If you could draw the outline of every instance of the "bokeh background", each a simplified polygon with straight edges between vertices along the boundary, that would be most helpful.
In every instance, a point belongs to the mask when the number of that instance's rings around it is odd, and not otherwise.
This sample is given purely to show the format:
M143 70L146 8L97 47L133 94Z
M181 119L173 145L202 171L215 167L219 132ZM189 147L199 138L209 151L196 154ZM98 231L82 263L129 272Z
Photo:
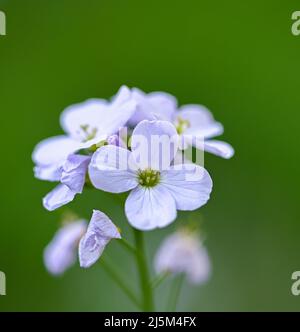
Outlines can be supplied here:
M41 253L58 227L64 208L51 213L42 208L41 199L54 185L33 178L31 155L34 145L43 138L62 133L58 121L60 112L68 105L92 97L111 97L121 85L136 86L148 92L156 90L168 91L178 97L180 103L202 103L211 109L216 117L226 128L222 138L235 146L236 156L228 161L206 154L205 164L214 179L214 190L209 204L193 214L181 213L175 224L168 228L146 233L150 260L162 238L190 217L201 224L213 265L213 276L206 285L195 288L185 284L178 305L178 310L209 311L221 311L300 310L300 298L291 295L291 272L300 270L299 151L300 92L299 88L300 66L300 38L291 34L291 12L300 9L299 2L290 0L243 1L157 0L148 1L128 0L43 0L8 0L0 2L0 9L7 14L7 36L0 38L1 183L0 242L0 269L7 275L7 296L0 296L0 311L128 311L136 309L106 275L99 264L88 270L81 270L77 265L60 278L53 278L44 269ZM68 207L83 217L89 218L93 208L101 209L119 224L130 241L131 237L122 209L116 205L113 196L96 191L87 191ZM111 243L107 252L134 287L138 287L132 258L116 243ZM158 310L163 310L169 289L167 282L157 293Z

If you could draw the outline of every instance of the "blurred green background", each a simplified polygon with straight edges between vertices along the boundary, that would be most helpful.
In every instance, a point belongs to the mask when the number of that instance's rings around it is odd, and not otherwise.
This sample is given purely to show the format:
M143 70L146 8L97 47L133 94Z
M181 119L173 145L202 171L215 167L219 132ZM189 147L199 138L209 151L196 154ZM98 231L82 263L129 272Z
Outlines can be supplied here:
M44 269L41 253L58 227L63 209L51 213L42 208L41 199L54 185L33 178L31 154L35 144L44 138L62 133L58 121L60 112L68 105L92 97L111 97L121 85L136 86L148 92L155 90L167 91L177 96L180 103L202 103L211 109L216 117L226 128L222 138L235 146L236 156L229 161L206 154L205 164L214 181L213 194L208 204L191 216L201 223L213 266L213 276L206 285L195 288L185 284L178 305L178 310L211 311L300 310L300 298L291 295L291 272L300 269L299 176L300 38L291 34L291 13L300 9L299 1L246 1L154 0L150 2L134 0L48 0L0 1L0 10L5 11L7 18L7 35L0 38L0 78L1 144L2 149L1 172L0 269L7 275L7 296L0 296L0 311L80 311L129 311L135 308L102 270L99 264L88 270L81 270L77 265L60 278L53 278ZM96 191L86 191L67 207L86 218L90 218L92 209L97 208L107 213L123 230L125 236L131 237L122 209L116 205L112 196ZM137 283L134 262L117 243L111 243L107 251L133 285ZM191 215L180 212L180 218L170 228L146 233L150 259L161 239ZM157 297L158 309L163 310L169 288L160 287Z

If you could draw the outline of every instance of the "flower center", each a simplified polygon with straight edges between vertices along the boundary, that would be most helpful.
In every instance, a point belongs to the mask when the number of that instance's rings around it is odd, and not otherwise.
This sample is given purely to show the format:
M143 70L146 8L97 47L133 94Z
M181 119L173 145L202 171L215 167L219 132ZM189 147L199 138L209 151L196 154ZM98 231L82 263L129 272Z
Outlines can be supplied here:
M159 183L160 179L160 173L161 172L150 169L146 169L144 170L140 170L138 173L138 181L140 185L148 188L156 186Z
M176 125L175 126L178 134L181 135L186 129L190 127L190 123L189 121L184 119L180 117L177 117Z
M97 128L92 128L88 125L81 125L80 127L83 132L85 137L84 138L83 142L86 142L96 137L97 132Z

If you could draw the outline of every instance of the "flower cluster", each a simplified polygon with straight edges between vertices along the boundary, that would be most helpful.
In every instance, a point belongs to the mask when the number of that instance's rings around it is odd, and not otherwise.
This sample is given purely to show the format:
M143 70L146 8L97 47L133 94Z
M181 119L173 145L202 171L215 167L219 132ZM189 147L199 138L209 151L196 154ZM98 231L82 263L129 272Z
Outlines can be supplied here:
M66 134L42 140L35 148L32 157L35 164L34 171L36 178L59 183L56 187L43 198L43 205L47 210L52 211L72 201L77 194L81 194L87 184L105 192L116 193L130 192L125 203L125 213L128 221L133 228L144 231L167 226L176 219L177 210L196 210L208 202L212 189L212 180L206 168L190 159L185 152L191 149L198 151L206 151L227 159L233 156L234 150L229 144L212 138L223 133L223 125L215 120L210 111L203 106L191 104L179 107L176 98L164 92L155 92L147 94L138 89L122 86L112 100L92 99L66 108L61 115L60 124ZM48 270L54 274L60 274L76 260L76 250L79 250L79 258L81 267L89 267L98 260L108 242L113 238L121 238L118 229L106 215L96 209L88 226L86 220L77 220L62 227L45 250L44 259ZM187 232L180 231L168 239L160 250L155 261L156 271L161 272L165 270L175 273L184 272L192 282L196 283L206 279L209 273L209 262L205 249Z

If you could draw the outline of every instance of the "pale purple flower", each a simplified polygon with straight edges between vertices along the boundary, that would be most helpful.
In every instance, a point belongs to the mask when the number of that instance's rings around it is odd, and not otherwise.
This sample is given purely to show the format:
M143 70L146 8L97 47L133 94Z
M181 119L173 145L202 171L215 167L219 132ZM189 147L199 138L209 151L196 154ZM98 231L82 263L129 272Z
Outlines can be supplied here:
M72 266L76 262L78 244L80 239L86 230L87 224L85 220L73 221L75 222L68 223L60 229L57 232L52 240L45 249L44 254L44 262L47 269L50 273L54 275L58 275L64 273L66 269Z
M144 120L137 125L133 132L131 139L131 151L115 146L103 146L94 153L89 168L89 174L91 182L96 188L113 193L119 193L131 190L125 204L125 213L130 224L134 227L141 230L149 230L159 227L164 227L174 221L177 214L176 210L193 210L199 208L207 202L212 188L212 181L208 173L203 167L193 164L189 164L170 166L178 147L178 137L175 127L167 121L152 121ZM158 147L152 142L165 143Z
M79 245L79 255L80 267L87 268L94 264L100 257L107 244L109 243L111 239L120 239L121 237L119 230L105 214L97 210L94 210L92 217L85 235L82 238Z
M166 273L176 274L183 273L186 275L189 282L195 284L200 284L206 281L210 277L211 267L210 260L206 250L203 246L198 237L197 233L193 233L188 230L180 230L170 235L163 241L156 254L154 261L154 266L157 273Z
M58 136L49 138L39 143L34 150L32 158L36 165L34 169L36 177L43 180L62 182L51 192L43 200L44 206L49 210L53 210L71 201L77 193L81 193L84 184L87 167L90 157L86 156L74 155L77 151L97 146L97 144L106 140L112 140L112 135L118 132L119 129L125 125L136 109L136 102L133 100L131 91L127 87L123 86L115 97L110 102L100 99L91 99L79 104L73 105L64 110L61 116L61 125L67 135Z

